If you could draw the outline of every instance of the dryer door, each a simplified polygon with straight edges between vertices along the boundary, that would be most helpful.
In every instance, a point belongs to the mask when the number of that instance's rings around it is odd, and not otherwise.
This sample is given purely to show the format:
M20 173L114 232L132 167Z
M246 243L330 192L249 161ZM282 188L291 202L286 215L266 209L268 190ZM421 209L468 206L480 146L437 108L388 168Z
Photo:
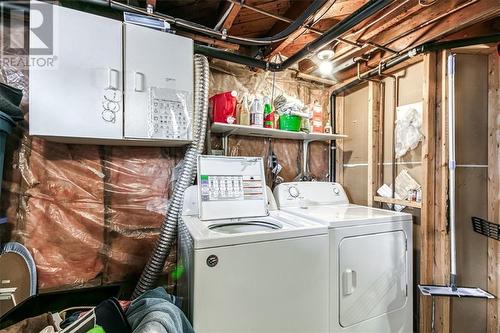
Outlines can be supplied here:
M398 309L404 306L407 298L407 265L406 238L403 230L343 238L339 245L339 274L338 278L339 284L339 322L342 327L347 327Z

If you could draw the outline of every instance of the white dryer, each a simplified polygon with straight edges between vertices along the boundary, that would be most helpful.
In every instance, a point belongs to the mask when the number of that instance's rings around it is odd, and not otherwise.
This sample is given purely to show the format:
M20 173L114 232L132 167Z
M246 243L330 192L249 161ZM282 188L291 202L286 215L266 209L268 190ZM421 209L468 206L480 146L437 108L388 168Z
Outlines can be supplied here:
M185 192L182 222L179 227L179 256L177 273L182 272L178 285L178 293L183 301L183 308L192 322L196 333L252 332L257 333L298 332L328 332L328 231L326 227L281 211L268 211L262 158L234 158L201 156L198 165L198 186L192 186Z
M408 214L350 204L345 192L340 184L325 182L297 182L279 184L274 192L279 209L329 227L330 250L329 268L330 272L330 332L358 333L377 332L384 333L395 332L412 332L413 321L412 316L413 300L412 285L412 216Z

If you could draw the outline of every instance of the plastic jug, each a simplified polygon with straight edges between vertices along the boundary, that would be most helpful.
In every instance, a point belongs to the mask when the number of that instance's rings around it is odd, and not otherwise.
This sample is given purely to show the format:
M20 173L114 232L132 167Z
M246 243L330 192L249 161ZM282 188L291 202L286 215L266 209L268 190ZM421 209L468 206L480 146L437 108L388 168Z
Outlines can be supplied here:
M213 96L209 99L210 104L212 121L221 123L236 124L236 107L237 101L236 97L237 95L236 91L230 91L228 92L220 93Z

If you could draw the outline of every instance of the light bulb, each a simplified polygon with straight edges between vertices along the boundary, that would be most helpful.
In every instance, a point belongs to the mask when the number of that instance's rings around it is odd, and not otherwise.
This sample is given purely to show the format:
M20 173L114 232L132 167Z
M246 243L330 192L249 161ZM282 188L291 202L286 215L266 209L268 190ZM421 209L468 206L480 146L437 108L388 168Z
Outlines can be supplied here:
M322 61L319 65L319 70L321 74L326 75L330 75L333 71L333 63L329 61Z

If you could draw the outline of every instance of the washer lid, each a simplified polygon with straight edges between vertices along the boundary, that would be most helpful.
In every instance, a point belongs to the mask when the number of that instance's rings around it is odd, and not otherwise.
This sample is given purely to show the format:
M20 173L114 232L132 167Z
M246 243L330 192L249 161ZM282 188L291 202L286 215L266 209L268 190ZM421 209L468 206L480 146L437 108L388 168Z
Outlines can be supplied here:
M307 218L326 224L331 228L356 225L362 225L380 223L384 223L400 221L411 221L411 215L409 214L374 208L350 204L344 204L342 205L330 205L316 206L292 207L284 209L285 211Z
M199 216L201 220L210 220L230 218L257 217L268 216L267 203L267 198L263 160L259 157L241 157L199 156L198 161L198 186Z
M328 228L324 225L280 211L272 211L268 217L250 218L227 219L212 221L201 221L197 216L183 215L179 229L180 236L186 236L186 230L190 236L186 238L193 242L194 249L198 249L218 247L278 240L327 234Z
M222 233L229 234L235 234L253 232L267 232L281 229L282 225L277 223L262 221L247 220L249 221L244 221L225 223L219 223L213 224L208 227L210 230Z

